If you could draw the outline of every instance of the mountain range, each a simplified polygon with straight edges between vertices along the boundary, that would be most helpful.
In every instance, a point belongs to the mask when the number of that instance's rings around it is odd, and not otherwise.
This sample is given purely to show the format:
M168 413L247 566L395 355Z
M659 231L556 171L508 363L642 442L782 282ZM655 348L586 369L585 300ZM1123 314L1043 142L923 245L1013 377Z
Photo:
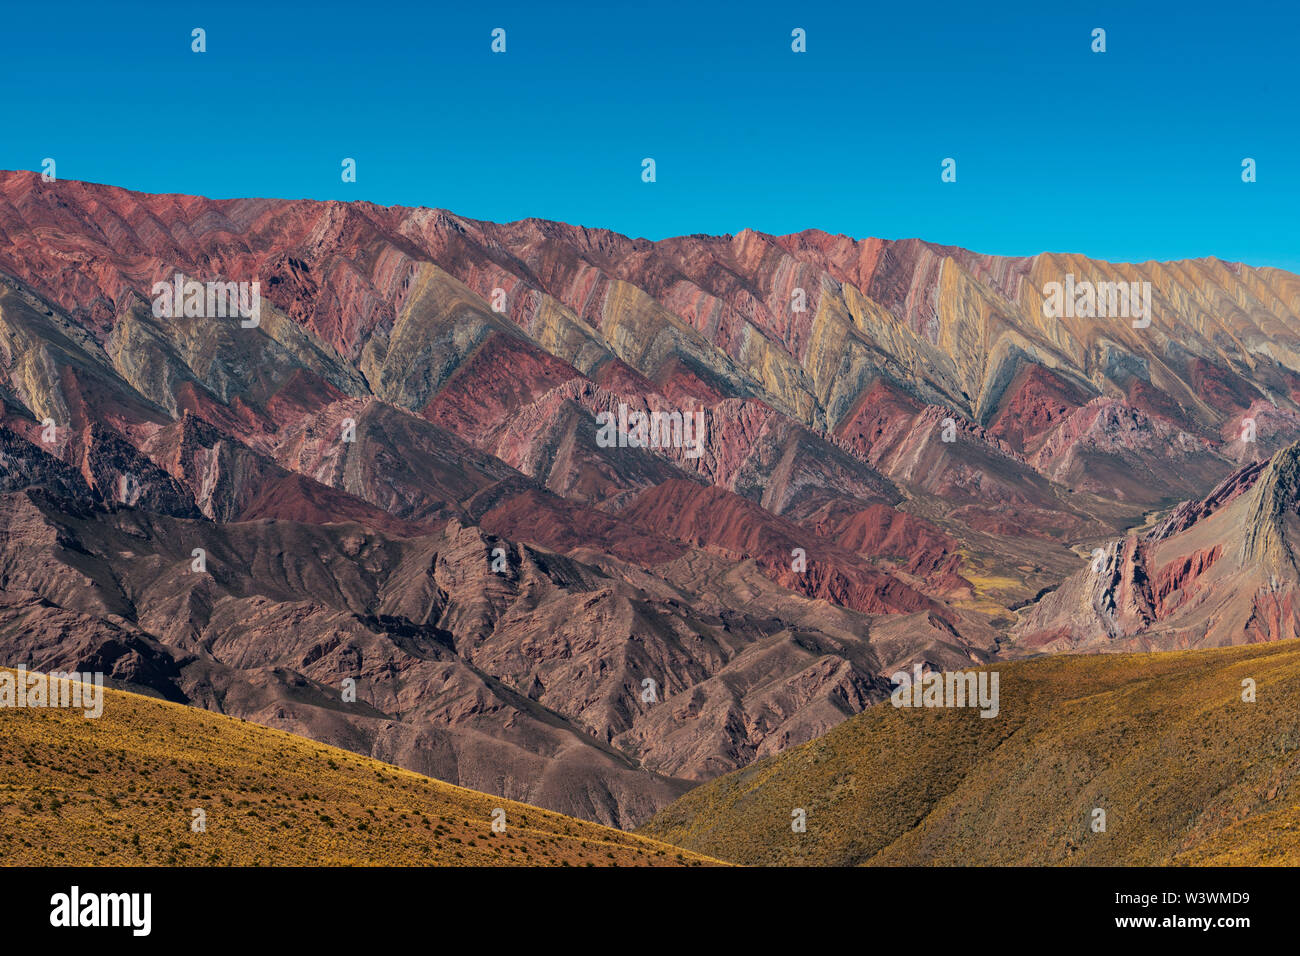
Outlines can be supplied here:
M0 196L0 665L104 672L116 686L268 725L460 785L615 827L636 828L698 785L817 739L889 696L896 671L950 671L1045 654L1202 649L1295 638L1300 460L1300 276L1213 259L1122 265L1062 254L1001 258L915 240L857 240L815 232L643 239L537 219L497 225L439 210L352 203L155 195L4 171ZM210 310L212 285L257 285L256 315ZM607 442L609 422L639 422L645 426ZM697 445L672 429L698 420ZM208 296L172 295L197 281Z

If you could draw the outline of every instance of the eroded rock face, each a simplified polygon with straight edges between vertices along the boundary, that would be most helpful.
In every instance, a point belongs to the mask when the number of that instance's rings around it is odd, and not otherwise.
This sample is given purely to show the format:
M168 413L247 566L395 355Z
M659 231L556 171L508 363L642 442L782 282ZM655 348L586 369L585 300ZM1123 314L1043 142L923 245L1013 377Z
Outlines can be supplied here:
M1300 437L1300 281L1285 273L1215 261L1117 266L1066 255L1000 259L918 241L853 240L824 234L695 236L652 242L538 219L495 225L432 209L156 195L0 172L0 662L73 667L91 660L121 683L327 740L450 780L604 822L633 826L693 783L815 736L887 694L889 674L917 663L952 669L1010 652L1234 643L1293 633L1289 465L1266 457ZM1094 281L1150 282L1152 321L1045 317L1042 290L1067 273ZM152 288L180 274L200 282L259 282L260 317L158 314ZM698 443L603 441L600 422L624 415L699 416ZM341 700L344 680L357 681L356 703ZM1095 574L1078 553L1105 552Z
M1300 519L1300 443L1279 451L1270 461L1253 463L1237 470L1201 500L1182 503L1145 535L1131 535L1099 550L1088 569L1079 571L1028 611L1012 631L1012 651L1175 649L1218 646L1288 638L1300 633L1300 622L1294 615L1294 593L1300 581L1296 542Z

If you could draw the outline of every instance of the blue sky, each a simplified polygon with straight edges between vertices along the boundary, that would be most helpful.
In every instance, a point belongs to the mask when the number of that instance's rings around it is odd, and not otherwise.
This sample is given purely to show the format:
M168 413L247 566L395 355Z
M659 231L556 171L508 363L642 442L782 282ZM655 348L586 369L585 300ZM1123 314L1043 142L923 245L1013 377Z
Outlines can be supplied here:
M1119 261L1209 256L1300 270L1300 98L1297 94L1300 4L1255 3L821 3L815 2L538 4L482 3L122 4L73 3L10 5L0 43L0 76L7 91L0 168L38 169L44 156L56 158L59 176L158 192L342 199L443 207L470 217L502 221L538 216L649 237L757 229L778 234L813 227L854 236L918 237L996 254L1072 251ZM192 27L206 28L208 53L190 52ZM489 52L492 28L507 29L507 53ZM357 159L357 183L340 181L341 158ZM1258 161L1258 182L1241 183L1242 158ZM957 159L957 183L939 181L944 157ZM1094 27L1107 29L1107 53L1089 50ZM790 52L794 27L806 29L808 53ZM641 182L642 158L656 159L657 183Z

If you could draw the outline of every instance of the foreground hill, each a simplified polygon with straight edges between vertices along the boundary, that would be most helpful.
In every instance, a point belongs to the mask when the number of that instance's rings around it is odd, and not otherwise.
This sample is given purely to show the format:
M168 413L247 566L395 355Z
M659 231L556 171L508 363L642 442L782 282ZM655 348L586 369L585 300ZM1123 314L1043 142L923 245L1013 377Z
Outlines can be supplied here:
M0 862L11 865L679 865L714 862L649 839L436 781L377 761L243 721L107 688L102 717L88 720L79 709L0 708ZM492 814L498 808L505 810L505 833L492 832ZM192 832L193 810L205 811L205 831Z
M1300 640L1265 645L1145 655L1056 656L1001 665L999 716L985 719L975 710L913 709L879 705L814 741L703 785L657 815L638 832L733 861L753 864L988 865L1297 865L1300 857ZM806 833L791 831L794 809L806 812ZM1256 681L1257 702L1243 702L1243 680ZM1105 810L1105 832L1092 832L1096 809Z

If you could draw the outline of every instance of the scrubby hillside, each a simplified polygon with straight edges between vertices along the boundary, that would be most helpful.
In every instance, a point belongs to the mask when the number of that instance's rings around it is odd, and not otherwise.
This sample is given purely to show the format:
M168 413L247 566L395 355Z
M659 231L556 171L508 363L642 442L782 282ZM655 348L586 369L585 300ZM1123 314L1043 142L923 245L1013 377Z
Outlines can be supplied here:
M80 709L0 708L0 861L7 865L573 865L696 865L711 861L649 839L436 781L383 763L262 726L129 693L107 690L102 717L88 720ZM504 809L505 832L493 833L493 812ZM204 811L203 832L194 832L195 810Z
M970 709L871 708L818 739L704 785L658 814L638 832L729 860L753 864L994 865L1081 865L1232 864L1297 865L1300 853L1300 640L1234 648L1141 655L1056 656L1000 665L1000 713L989 719ZM806 811L806 833L792 832L794 810ZM1245 680L1255 681L1256 702L1243 701ZM1093 832L1098 809L1105 812L1105 831Z

